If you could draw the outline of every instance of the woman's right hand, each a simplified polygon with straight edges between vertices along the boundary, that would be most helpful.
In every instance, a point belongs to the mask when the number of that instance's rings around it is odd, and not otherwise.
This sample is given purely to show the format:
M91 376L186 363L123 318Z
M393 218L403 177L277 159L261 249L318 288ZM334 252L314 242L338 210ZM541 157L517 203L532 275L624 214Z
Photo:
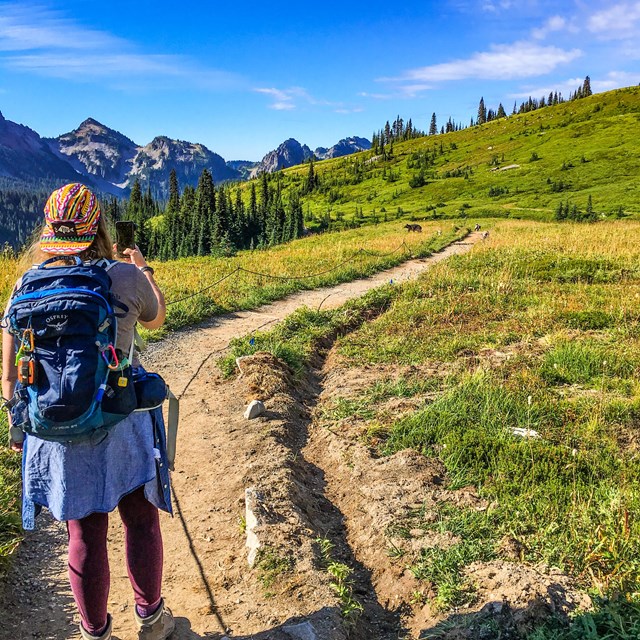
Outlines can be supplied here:
M9 417L9 444L10 450L19 453L23 452L24 438L24 432L17 428L11 426L11 422Z

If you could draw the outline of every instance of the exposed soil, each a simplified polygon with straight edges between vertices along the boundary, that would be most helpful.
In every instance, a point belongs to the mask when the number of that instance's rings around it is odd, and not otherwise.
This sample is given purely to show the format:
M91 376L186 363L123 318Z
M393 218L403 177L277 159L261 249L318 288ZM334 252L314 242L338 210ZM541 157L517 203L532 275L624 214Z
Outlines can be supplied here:
M296 382L287 367L266 353L243 359L239 378L223 380L214 362L232 339L279 321L300 306L337 306L383 283L415 277L433 263L469 250L481 235L477 233L430 258L414 260L370 278L327 289L304 292L252 312L236 313L173 335L149 349L144 361L149 369L159 371L182 398L178 454L173 476L175 517L162 516L165 551L164 597L177 618L176 640L203 638L314 639L324 640L417 638L444 618L425 603L415 604L412 595L421 588L402 560L391 558L387 552L393 545L409 556L425 546L445 546L453 542L448 536L394 537L393 523L418 506L428 515L430 507L443 500L480 508L486 507L472 489L449 491L442 465L408 450L387 458L377 458L358 441L357 433L347 426L339 432L328 431L318 420L323 404L338 396L353 397L376 380L393 374L393 370L371 368L354 372L341 368L333 357L319 359L325 367ZM66 578L66 527L43 515L35 532L27 534L0 596L1 640L79 638L75 610ZM567 578L545 570L505 562L467 568L480 593L475 611L490 603L500 603L500 616L508 610L529 611L534 600L546 611L589 604L576 592ZM124 564L121 524L114 514L109 535L112 586L109 602L114 621L114 639L135 639L132 595ZM329 559L352 567L352 597L364 607L359 618L343 619L340 600L326 570ZM261 546L255 566L249 567L245 529L245 490L253 495L256 535ZM249 399L263 399L267 413L249 422L242 415ZM391 414L412 409L411 401L388 404ZM330 541L329 554L323 549L321 539Z

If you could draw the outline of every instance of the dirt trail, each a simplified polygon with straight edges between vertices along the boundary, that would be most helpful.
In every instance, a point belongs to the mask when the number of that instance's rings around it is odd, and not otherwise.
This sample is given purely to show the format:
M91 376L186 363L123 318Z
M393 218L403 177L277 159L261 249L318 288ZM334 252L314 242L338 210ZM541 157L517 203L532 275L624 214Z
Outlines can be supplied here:
M164 596L177 618L176 640L203 638L244 637L279 639L346 639L339 613L340 603L325 571L312 560L318 557L317 538L332 539L334 557L355 569L355 595L366 607L360 630L351 630L351 637L381 639L398 637L398 618L389 602L380 602L371 581L371 572L351 547L343 523L345 517L332 501L333 488L327 493L325 471L316 464L323 459L315 444L308 461L303 453L308 444L310 419L308 399L318 397L317 380L292 394L293 383L287 371L270 365L274 379L249 373L235 380L223 381L215 365L215 355L225 350L233 336L242 336L275 323L303 305L318 308L336 307L383 283L405 281L450 256L467 252L481 238L478 232L426 259L412 260L369 278L333 287L303 292L254 311L230 314L189 330L178 332L150 349L144 360L149 369L161 372L176 394L183 394L177 459L174 480L176 518L162 517L165 552ZM65 528L45 516L39 519L38 530L27 535L0 597L3 622L0 626L0 640L80 638L66 575ZM248 568L243 525L245 488L263 488L264 522L259 531L267 540L273 535L279 549L292 549L284 564L277 564L283 575L272 581L262 570ZM112 516L109 536L112 583L109 608L114 618L114 639L135 639L131 591L124 564L121 526L117 516ZM268 410L264 417L248 422L242 417L244 405L257 394L265 397ZM197 377L186 387L197 369Z

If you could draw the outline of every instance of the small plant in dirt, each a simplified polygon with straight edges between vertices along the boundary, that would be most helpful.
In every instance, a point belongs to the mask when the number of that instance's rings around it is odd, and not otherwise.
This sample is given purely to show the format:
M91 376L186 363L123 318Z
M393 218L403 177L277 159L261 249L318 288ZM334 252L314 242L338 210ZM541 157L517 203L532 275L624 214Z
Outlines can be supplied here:
M363 605L353 597L353 582L350 577L353 573L353 569L344 563L337 561L333 558L334 545L328 538L317 538L315 542L318 548L320 557L320 564L326 570L330 577L330 585L340 600L342 615L353 623L354 623L363 611Z

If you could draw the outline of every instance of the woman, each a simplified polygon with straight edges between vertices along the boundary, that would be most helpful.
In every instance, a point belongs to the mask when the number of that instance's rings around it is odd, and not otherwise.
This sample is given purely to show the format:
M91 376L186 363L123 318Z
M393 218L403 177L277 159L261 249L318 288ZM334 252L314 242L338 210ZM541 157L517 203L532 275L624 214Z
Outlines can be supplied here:
M32 530L36 513L46 506L57 520L66 521L69 540L69 573L71 588L81 617L80 634L87 640L110 640L113 620L106 610L110 581L106 541L108 526L108 513L117 507L124 525L127 567L135 598L135 616L139 629L139 639L164 640L174 631L175 623L161 596L163 553L158 508L171 512L169 486L161 411L133 413L113 427L106 438L97 444L90 442L66 443L53 442L26 435L23 444L13 428L11 448L23 452L23 525ZM113 245L95 195L83 185L74 183L53 191L45 207L45 222L40 238L25 254L24 269L52 257L78 256L84 261L113 258ZM166 313L164 297L154 281L153 271L137 248L124 250L124 260L110 266L111 292L129 311L118 322L116 348L126 355L132 344L136 322L149 329L161 327ZM17 371L14 360L17 348L14 338L6 329L3 334L3 361L2 396L12 398L17 381ZM134 357L134 367L140 365Z

